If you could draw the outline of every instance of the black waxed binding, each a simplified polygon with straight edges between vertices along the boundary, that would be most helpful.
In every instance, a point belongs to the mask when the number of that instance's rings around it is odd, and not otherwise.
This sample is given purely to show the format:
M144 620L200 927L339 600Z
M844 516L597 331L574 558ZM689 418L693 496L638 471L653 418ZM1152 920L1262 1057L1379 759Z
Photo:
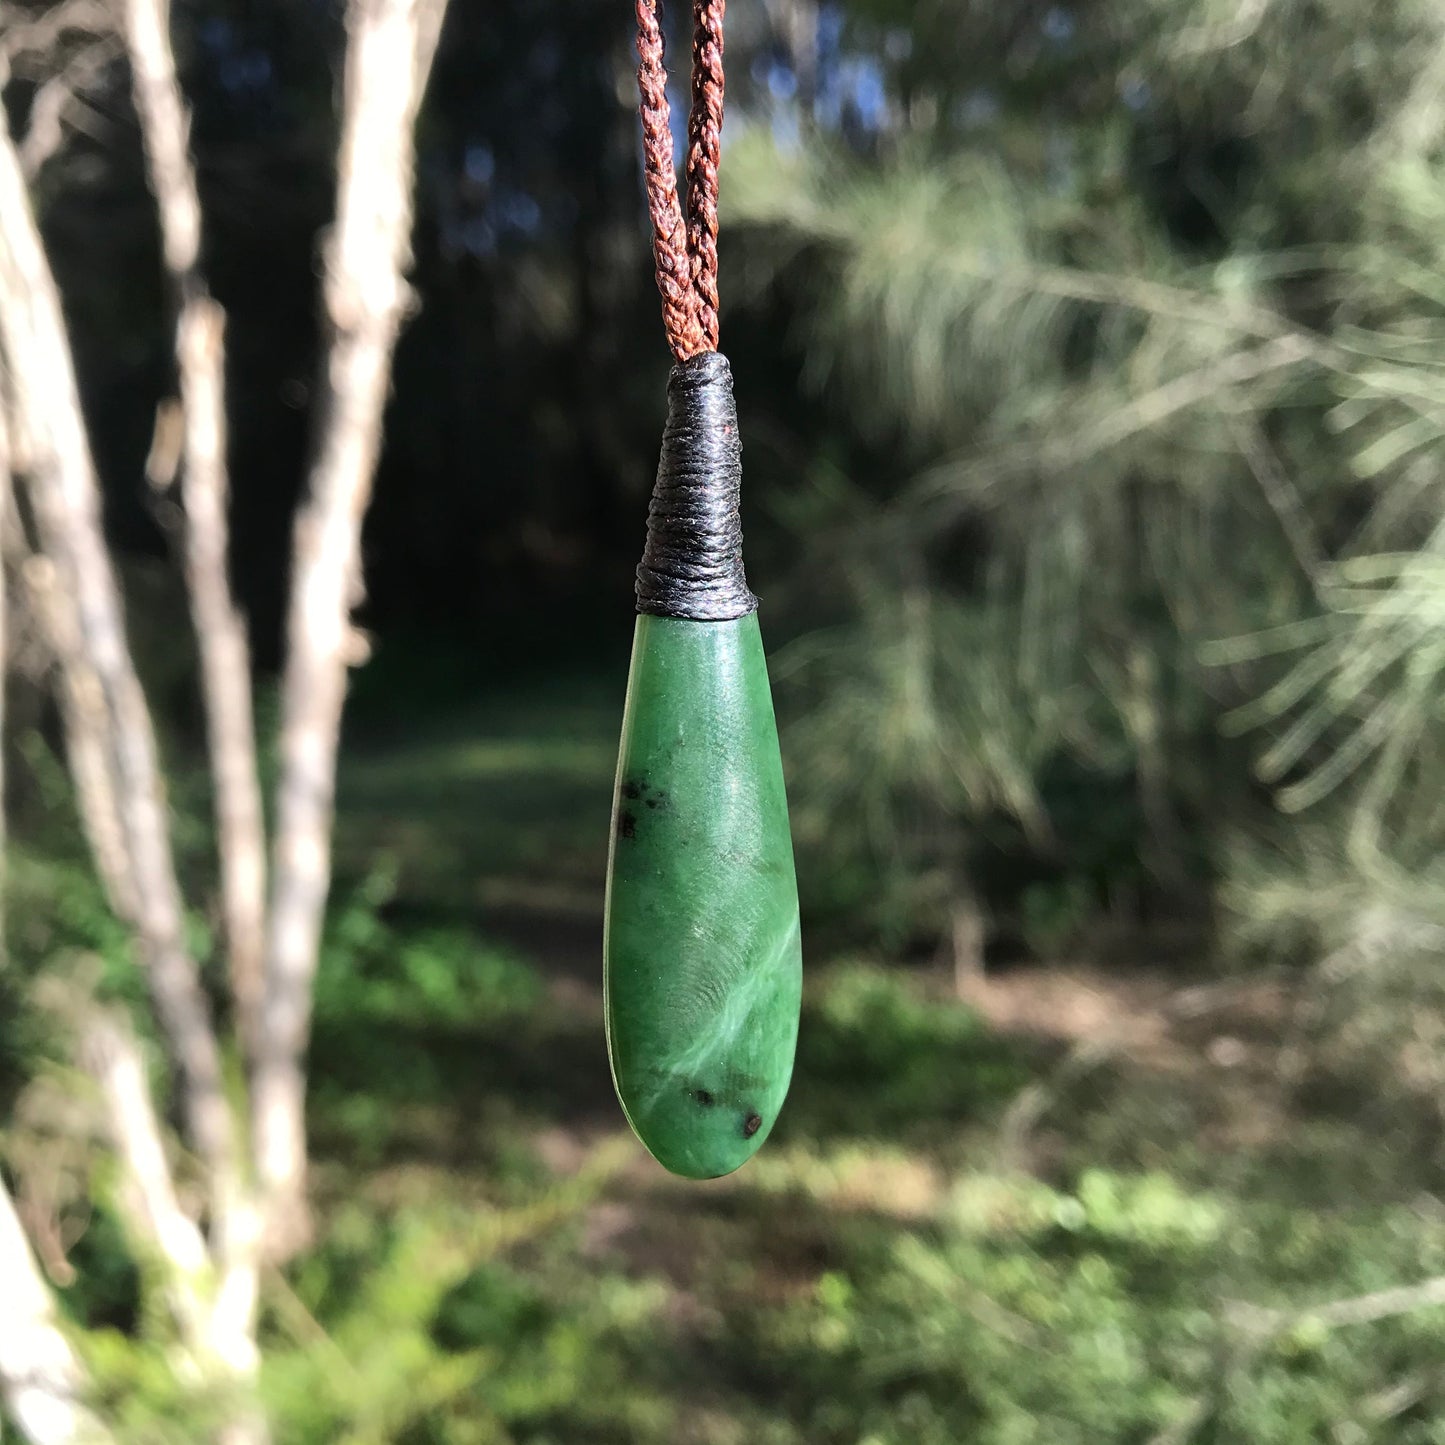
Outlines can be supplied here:
M674 366L668 384L669 409L648 520L648 539L636 580L637 611L649 615L703 621L728 621L756 611L757 600L747 587L742 560L740 515L741 448L730 365L719 352L704 352Z

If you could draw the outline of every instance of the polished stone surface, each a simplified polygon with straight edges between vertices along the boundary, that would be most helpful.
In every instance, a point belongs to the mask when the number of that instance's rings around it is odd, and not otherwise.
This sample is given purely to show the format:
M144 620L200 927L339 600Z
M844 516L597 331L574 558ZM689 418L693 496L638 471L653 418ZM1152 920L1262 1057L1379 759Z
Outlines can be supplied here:
M607 903L604 976L609 1053L619 1098L634 1130L655 1158L672 1172L692 1178L718 1177L742 1166L769 1135L786 1094L793 1066L801 993L801 956L797 895L787 808L771 697L756 613L728 622L700 622L641 615L637 620L614 803Z

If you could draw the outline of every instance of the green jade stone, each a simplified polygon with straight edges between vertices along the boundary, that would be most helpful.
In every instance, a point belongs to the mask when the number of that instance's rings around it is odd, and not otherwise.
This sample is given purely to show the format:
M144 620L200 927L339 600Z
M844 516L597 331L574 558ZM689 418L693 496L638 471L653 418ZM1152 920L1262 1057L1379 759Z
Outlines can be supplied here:
M785 790L765 658L755 612L731 621L693 621L642 615L637 618L614 801L604 948L605 1011L612 1075L627 1118L646 1148L668 1171L697 1180L730 1174L756 1153L776 1121L791 1078L801 998L801 952L798 903Z

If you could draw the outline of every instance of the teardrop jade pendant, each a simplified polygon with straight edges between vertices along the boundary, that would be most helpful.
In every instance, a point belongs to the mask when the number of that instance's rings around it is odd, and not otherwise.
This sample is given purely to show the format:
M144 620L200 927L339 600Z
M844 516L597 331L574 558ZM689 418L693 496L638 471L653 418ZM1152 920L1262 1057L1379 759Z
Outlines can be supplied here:
M605 1013L612 1074L626 1116L646 1148L669 1171L698 1180L729 1174L751 1158L774 1126L791 1078L801 996L799 911L784 783L766 666L756 612L728 621L702 621L644 615L637 618L614 799L604 954Z

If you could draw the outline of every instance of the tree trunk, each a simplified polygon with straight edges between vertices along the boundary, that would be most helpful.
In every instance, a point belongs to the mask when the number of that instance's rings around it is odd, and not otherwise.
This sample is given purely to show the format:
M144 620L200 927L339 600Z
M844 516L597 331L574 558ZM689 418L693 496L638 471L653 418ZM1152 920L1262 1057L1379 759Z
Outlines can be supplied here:
M86 1381L82 1365L58 1324L54 1301L26 1240L10 1195L0 1182L0 1299L0 1392L10 1418L29 1445L115 1445L115 1438L83 1404Z
M0 343L13 381L15 406L27 447L27 485L48 565L54 569L54 601L74 628L78 651L60 662L73 670L66 690L82 702L113 798L131 896L126 899L171 1057L179 1067L182 1099L192 1140L219 1182L235 1178L233 1127L222 1087L220 1055L198 969L186 946L183 913L168 831L168 818L152 724L129 651L121 601L102 530L100 501L58 296L46 261L13 140L0 125ZM228 1198L234 1188L223 1182L218 1198Z
M229 584L228 499L224 362L224 312L209 296L200 267L201 211L194 170L188 154L189 121L177 78L168 30L169 0L126 0L125 17L136 110L140 118L151 188L157 203L165 263L180 302L175 347L182 400L182 489L186 517L185 542L186 578L201 665L230 977L239 1032L249 1059L255 1058L261 994L265 898L265 835L256 748L248 639Z
M265 1445L270 1436L255 1396L259 1357L255 1339L257 1288L256 1229L239 1230L242 1204L232 1203L223 1236L210 1251L197 1223L182 1209L174 1184L163 1128L153 1105L141 1048L122 1014L93 1011L82 1024L81 1059L99 1086L119 1167L118 1204L136 1258L156 1261L161 1294L201 1381L227 1396L227 1422L222 1431L226 1445Z
M253 1128L259 1177L266 1197L266 1247L274 1259L292 1255L308 1238L304 1057L309 1037L311 998L329 884L336 759L348 667L365 655L350 614L363 595L358 546L379 449L394 342L411 297L402 275L409 264L415 122L446 0L351 0L347 20L349 30L336 226L327 246L323 300L331 333L320 384L318 449L295 530L283 695L271 902L267 936L262 1037L253 1095Z

